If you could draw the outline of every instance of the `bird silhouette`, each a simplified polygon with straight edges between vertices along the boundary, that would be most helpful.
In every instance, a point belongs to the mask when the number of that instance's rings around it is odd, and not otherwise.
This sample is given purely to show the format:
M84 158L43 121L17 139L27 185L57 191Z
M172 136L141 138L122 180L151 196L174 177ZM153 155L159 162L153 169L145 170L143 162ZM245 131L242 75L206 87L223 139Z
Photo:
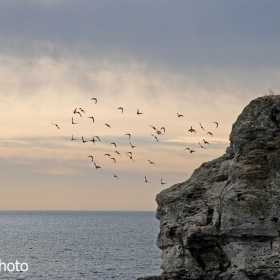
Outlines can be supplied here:
M76 114L77 110L76 112L77 108L74 108L76 109L72 112L75 114Z
M191 149L190 152L191 153L195 152L195 150Z
M183 117L183 115L178 113L177 112L177 116L180 117L178 118Z
M114 159L115 164L116 162L115 158L111 158L113 161Z
M129 158L134 161L132 157L132 153L130 152L128 152L126 153ZM130 155L129 156L129 154L130 154Z
M96 142L94 138L93 136L92 140L87 140L93 142L93 145L95 145L95 141Z
M203 146L198 142L198 143L200 146L202 148L207 149Z
M94 124L94 117L89 117L87 118L91 118Z
M158 142L159 142L158 138L154 135L152 134L151 134L157 141Z
M183 149L186 150L191 150L191 149L187 147L188 148Z
M55 125L58 129L60 129L58 125L53 123L51 124Z
M105 156L111 156L111 155L107 153L105 154L103 155Z
M96 169L100 169L101 167L96 165L95 161L94 164Z
M92 160L93 163L93 156L91 155L87 156L90 157Z
M201 128L205 131L205 130L201 124L199 121L199 123Z
M97 99L95 98L91 98L91 100L95 100L95 104L97 104Z
M75 114L79 114L80 116L81 117L82 117L81 113L78 111L76 111L76 108L74 112Z
M165 128L163 127L159 130L162 130L163 128L165 134Z
M116 153L120 156L121 156L119 152L117 151L114 152Z
M84 139L82 135L82 142L84 143L88 142L84 140Z
M163 182L161 177L161 182L162 186L163 184L167 184Z
M163 135L161 131L159 130L155 132L159 135Z
M157 131L158 129L156 127L149 125L150 127Z
M191 127L188 131L192 132L190 133L195 132L196 134L196 132L192 127L191 125Z
M204 144L208 144L209 146L209 142L203 139L202 139L204 142Z
M117 108L121 110L122 110L122 114L123 112L123 108L121 107Z
M131 146L131 148L133 148L138 147L133 145L132 146L131 142L129 142Z
M99 137L97 136L92 136L98 139L98 141L101 141Z
M155 165L155 163L149 160L148 161L149 163Z
M106 123L105 125L110 128L112 127L110 125Z
M71 140L73 141L74 140L78 140L73 138L73 133L72 136Z
M130 140L131 136L131 135L132 134L128 133L124 135L128 135Z
M218 128L218 122L212 122L216 124L216 128Z
M113 173L114 177L119 179L119 177Z
M139 115L144 113L139 112L139 109L137 109L137 114Z
M211 132L207 132L207 134L211 135L213 138L213 134Z
M115 146L116 149L117 147L117 146L115 142L111 142L113 143L110 143L111 146L111 144Z
M85 111L81 108L79 108L81 111L82 112L85 114Z
M150 183L147 179L145 175L145 181L146 183Z
M72 124L78 124L73 121L73 116L72 119Z

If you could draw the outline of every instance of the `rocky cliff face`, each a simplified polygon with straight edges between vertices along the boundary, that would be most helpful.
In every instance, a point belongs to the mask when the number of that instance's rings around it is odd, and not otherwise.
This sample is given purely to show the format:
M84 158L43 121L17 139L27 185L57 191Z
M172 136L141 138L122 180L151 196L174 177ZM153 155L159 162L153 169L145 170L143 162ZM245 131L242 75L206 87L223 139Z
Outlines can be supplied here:
M158 236L157 245L162 251L162 266L163 272L161 276L147 277L141 279L159 280L164 279L237 279L243 280L248 279L280 279L280 240L279 236L280 224L280 96L264 96L254 100L246 107L233 125L230 137L230 145L224 155L212 161L202 164L187 181L173 186L160 192L156 198L158 204L157 217L160 221L160 232Z

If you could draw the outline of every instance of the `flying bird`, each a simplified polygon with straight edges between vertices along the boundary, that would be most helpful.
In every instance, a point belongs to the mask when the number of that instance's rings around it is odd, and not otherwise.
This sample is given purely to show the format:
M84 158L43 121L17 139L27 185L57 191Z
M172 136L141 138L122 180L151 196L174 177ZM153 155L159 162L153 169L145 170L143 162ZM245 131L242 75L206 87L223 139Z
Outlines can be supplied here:
M82 142L84 143L88 142L84 140L84 139L82 135Z
M115 158L111 158L113 161L114 159L115 164L116 162Z
M132 146L131 142L129 142L131 146L131 148L133 148L138 147L133 145Z
M211 135L213 138L213 134L211 132L207 132L207 134Z
M113 143L109 143L115 146L117 149L117 147L116 143L112 142Z
M177 112L177 116L180 117L178 118L183 117L183 115L178 113Z
M204 142L204 144L208 144L209 146L209 142L203 139L202 139Z
M161 131L159 130L155 132L159 135L163 135Z
M103 155L105 156L111 156L111 155L107 153L105 154Z
M72 119L72 124L78 124L73 121L73 116Z
M150 183L147 179L145 175L145 181L146 183Z
M163 127L159 130L162 130L163 128L165 134L165 128Z
M131 136L131 135L132 134L128 133L124 135L128 135L130 140Z
M199 123L201 128L205 131L205 130L200 122Z
M112 127L110 125L106 123L105 125L110 128Z
M167 184L163 182L161 177L161 182L162 186L163 184Z
M100 168L99 169L102 167L96 165L95 161L94 163L96 169Z
M155 130L156 130L158 129L153 126L149 125L149 126Z
M192 132L190 133L195 132L196 134L196 132L192 127L191 125L191 127L188 131Z
M207 149L204 147L198 142L198 143L200 146L202 148Z
M149 160L148 160L150 164L156 165L155 164L155 163Z
M85 111L81 108L79 108L81 111L82 112L85 114Z
M74 140L78 140L73 138L73 133L72 136L71 140L73 141Z
M159 142L158 138L154 135L152 134L151 134L157 141L158 142Z
M99 140L97 141L101 141L99 137L97 136L92 136L95 137Z
M190 148L186 148L183 150L192 150Z
M74 115L77 111L76 112L77 108L75 108L74 112L73 110Z
M140 112L139 113L139 109L137 109L137 114L139 115L140 114L144 114Z
M126 153L129 158L134 161L132 157L132 153L130 152L128 152ZM129 156L129 154L130 154L130 155Z
M116 153L120 156L121 156L119 152L117 151L114 152Z
M87 156L90 157L92 160L93 163L93 156L91 155Z
M88 141L92 141L95 146L95 142L96 142L93 136L92 140L88 140Z
M113 173L114 177L119 179L119 177Z
M53 123L51 124L55 125L58 129L60 129L58 125Z
M195 152L195 150L191 149L190 152L191 153Z
M212 122L216 124L216 128L218 128L218 122Z
M94 117L89 117L87 118L91 118L94 124Z
M81 113L78 111L76 111L77 107L74 112L75 114L79 114L80 116L81 117L82 117Z
M122 114L123 112L123 108L121 107L117 108L121 110L122 110Z
M95 104L97 104L97 99L95 98L91 98L91 100L95 100Z

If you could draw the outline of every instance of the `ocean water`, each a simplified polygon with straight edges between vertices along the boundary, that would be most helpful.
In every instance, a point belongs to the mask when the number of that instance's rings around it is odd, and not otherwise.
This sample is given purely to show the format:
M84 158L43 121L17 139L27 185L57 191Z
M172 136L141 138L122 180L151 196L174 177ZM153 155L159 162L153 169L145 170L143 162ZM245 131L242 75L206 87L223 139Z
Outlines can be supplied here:
M159 223L155 217L155 212L72 211L0 211L0 261L5 264L18 262L28 264L28 271L22 272L10 271L4 271L4 264L1 265L0 279L92 279L96 280L115 279L127 280L136 279L141 276L160 274L161 252L156 245L156 240L159 229ZM13 271L13 265L9 264L9 269ZM22 265L23 270L26 270L26 266ZM18 271L21 265L17 265Z

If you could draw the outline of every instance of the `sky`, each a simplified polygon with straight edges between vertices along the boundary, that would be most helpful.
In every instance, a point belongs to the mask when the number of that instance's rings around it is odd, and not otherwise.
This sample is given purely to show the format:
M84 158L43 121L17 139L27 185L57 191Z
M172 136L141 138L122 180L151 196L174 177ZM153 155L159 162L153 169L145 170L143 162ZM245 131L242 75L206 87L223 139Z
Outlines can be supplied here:
M246 1L134 0L24 0L0 0L0 113L1 123L0 146L0 167L1 185L0 210L117 210L154 211L156 207L155 196L163 189L187 180L195 169L203 163L223 155L229 144L229 136L232 125L244 108L251 100L267 93L269 89L279 93L280 39L280 1ZM165 135L159 135L149 126L165 127ZM94 135L100 136L101 142L82 142L82 136L89 141ZM126 152L132 152L134 161L127 157ZM82 116L72 113L77 107ZM193 148L195 152L190 154L186 147ZM188 132L192 125L196 133ZM96 170L94 162L102 168ZM158 136L158 143L151 133ZM117 148L113 148L112 142L117 143ZM137 109L144 114L137 115ZM177 113L184 115L178 119ZM59 124L59 129L51 123ZM200 143L208 149L200 148ZM88 156L93 155L93 163ZM94 124L89 117L95 118ZM207 132L213 132L212 138ZM203 144L203 139L210 144ZM132 149L129 142L136 147Z

